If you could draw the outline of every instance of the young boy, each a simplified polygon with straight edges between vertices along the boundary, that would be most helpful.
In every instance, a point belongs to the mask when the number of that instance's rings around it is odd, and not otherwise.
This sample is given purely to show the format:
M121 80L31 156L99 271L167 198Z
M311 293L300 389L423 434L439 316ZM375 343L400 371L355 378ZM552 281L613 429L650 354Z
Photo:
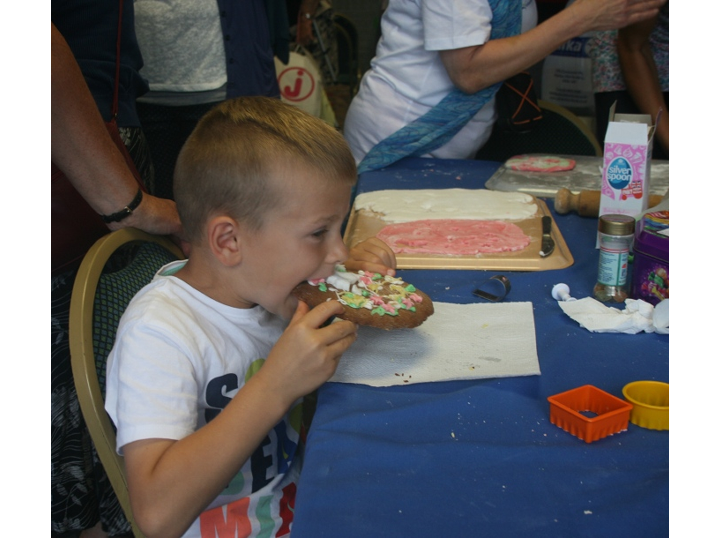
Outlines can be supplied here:
M133 299L121 321L108 365L106 408L118 428L117 447L124 456L134 517L147 537L205 537L286 536L290 531L300 456L298 445L302 397L332 377L340 357L356 338L356 325L343 320L325 326L326 321L342 309L336 300L311 309L291 296L292 289L303 280L326 277L349 256L340 234L356 176L354 159L342 137L325 123L275 99L253 98L232 99L217 106L201 120L180 153L175 173L175 197L190 249L189 260L169 264ZM371 241L355 250L347 268L389 272L395 260L385 243Z

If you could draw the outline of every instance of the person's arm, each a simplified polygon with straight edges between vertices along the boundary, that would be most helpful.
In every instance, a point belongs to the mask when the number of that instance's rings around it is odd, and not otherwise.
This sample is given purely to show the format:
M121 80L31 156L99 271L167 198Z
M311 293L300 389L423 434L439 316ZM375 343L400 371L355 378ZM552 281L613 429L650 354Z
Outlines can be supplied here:
M615 29L644 20L657 14L659 7L667 0L577 0L573 4L529 31L516 36L488 41L484 45L439 51L441 59L454 85L462 91L470 94L504 80L530 67L546 57L569 39L590 31Z
M297 29L296 42L304 46L310 44L313 38L313 32L312 19L314 18L317 11L320 0L302 0L299 9L297 23Z
M107 215L119 211L130 203L136 195L138 186L122 155L112 140L70 48L60 32L52 24L51 56L52 67L51 84L51 145L52 161L64 172L68 179L93 209L100 214ZM181 226L175 203L149 195L144 195L141 203L132 214L118 223L108 224L109 229L131 226L153 233L165 235L181 235Z
M665 148L669 151L669 110L659 81L657 68L649 42L649 37L657 22L657 17L626 27L618 32L617 50L621 68L628 92L642 113L648 114L654 119L662 108L662 113L656 128L656 135Z
M311 310L301 302L287 328L270 352L261 369L247 381L222 411L209 423L182 440L149 439L132 442L123 447L131 504L138 525L148 538L181 536L208 505L223 491L266 436L300 397L310 393L332 376L343 352L355 341L357 328L352 322L340 321L321 327L327 319L342 312L342 306L336 301L328 301Z

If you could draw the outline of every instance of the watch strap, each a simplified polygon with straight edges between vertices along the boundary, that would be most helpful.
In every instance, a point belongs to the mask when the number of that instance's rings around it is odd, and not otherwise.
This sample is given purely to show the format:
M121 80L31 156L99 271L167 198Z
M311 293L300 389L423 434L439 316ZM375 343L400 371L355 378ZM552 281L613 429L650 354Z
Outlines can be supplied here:
M101 215L102 220L106 223L120 222L132 214L142 201L143 195L142 189L139 188L133 200L125 207L121 210L117 212L113 213L109 215Z

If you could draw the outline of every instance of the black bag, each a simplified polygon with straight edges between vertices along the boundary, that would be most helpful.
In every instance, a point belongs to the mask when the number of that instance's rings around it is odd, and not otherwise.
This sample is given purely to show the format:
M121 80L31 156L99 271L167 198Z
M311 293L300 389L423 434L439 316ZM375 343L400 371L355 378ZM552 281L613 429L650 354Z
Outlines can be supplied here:
M531 75L526 72L522 72L504 81L496 96L496 107L497 115L496 126L506 132L522 133L530 131L537 122L542 119L542 112L540 108L534 86L534 82Z

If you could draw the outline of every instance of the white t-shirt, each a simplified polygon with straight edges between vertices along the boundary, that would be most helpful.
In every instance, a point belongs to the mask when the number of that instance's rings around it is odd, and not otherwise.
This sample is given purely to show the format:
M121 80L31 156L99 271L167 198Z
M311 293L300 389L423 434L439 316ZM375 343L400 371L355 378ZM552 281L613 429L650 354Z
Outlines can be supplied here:
M382 35L369 71L363 77L359 91L351 103L344 125L344 134L358 163L372 147L407 124L423 115L444 98L454 87L440 58L438 51L481 45L490 40L492 13L487 0L391 0L381 22ZM495 119L494 100L492 98L448 144L432 152L429 156L440 158L471 158L489 137ZM522 32L534 27L537 21L535 0L524 0Z
M106 408L117 428L117 444L119 453L124 445L141 439L156 438L179 440L199 429L220 412L251 376L259 369L287 323L258 306L251 309L234 308L215 301L172 275L186 262L180 261L168 265L132 300L120 322L115 345L108 358ZM219 536L283 536L289 530L301 457L299 445L301 406L297 404L269 434L220 496L209 505L184 536L196 538L215 537L216 529L240 529L239 534L219 532Z

